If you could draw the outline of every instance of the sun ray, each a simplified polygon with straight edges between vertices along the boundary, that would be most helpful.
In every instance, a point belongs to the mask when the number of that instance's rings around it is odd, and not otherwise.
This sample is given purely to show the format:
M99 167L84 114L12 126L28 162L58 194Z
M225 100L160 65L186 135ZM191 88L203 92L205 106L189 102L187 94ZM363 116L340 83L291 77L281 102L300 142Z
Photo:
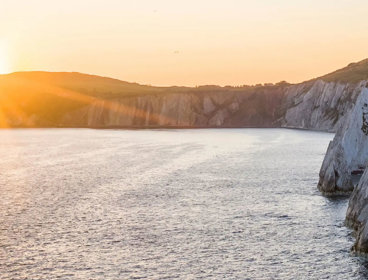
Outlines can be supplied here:
M15 126L22 125L20 126L33 127L34 125L34 123L32 119L20 109L20 107L13 101L8 101L6 105L7 105L8 117L11 119Z
M11 127L9 126L7 116L5 112L4 111L3 106L0 105L0 128L7 128Z
M25 80L20 77L9 80L5 83L0 83L0 94L3 98L0 102L3 108L1 117L2 121L1 126L6 127L13 125L28 127L34 127L38 124L29 116L29 112L24 111L25 107L21 103L27 103L27 100L34 101L47 95L52 95L86 105L90 105L103 111L115 112L121 120L125 118L137 120L144 124L167 125L176 125L178 121L163 114L158 114L149 109L143 109L127 105L125 99L130 97L123 96L116 101L106 98L100 98L82 93L80 91L68 89L62 86L57 86L52 84L47 79L34 81L30 80ZM86 127L91 124L85 123Z
M144 110L134 107L129 106L121 102L112 101L107 99L103 99L91 96L72 90L57 86L48 85L44 83L43 84L35 83L34 85L39 91L44 92L75 101L80 102L87 105L94 105L102 107L102 108L128 117L137 118L142 120L146 120L149 111ZM163 122L168 124L173 123L176 121L166 116L149 112L149 116L150 120L156 123Z

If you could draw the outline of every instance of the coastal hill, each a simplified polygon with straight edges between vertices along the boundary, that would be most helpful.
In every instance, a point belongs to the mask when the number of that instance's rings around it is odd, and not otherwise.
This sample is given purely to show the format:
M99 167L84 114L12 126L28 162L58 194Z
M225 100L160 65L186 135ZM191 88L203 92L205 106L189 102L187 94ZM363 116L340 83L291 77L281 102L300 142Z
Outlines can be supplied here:
M360 81L368 78L368 60L363 60L317 79L294 85L284 82L252 86L233 87L229 86L223 87L213 85L194 87L157 87L126 82L115 79L72 72L17 72L0 76L0 127L76 127L109 128L208 127L295 127L299 128L335 131L341 119L354 101L354 86Z
M351 83L357 83L363 80L368 80L368 59L366 59L356 63L350 63L348 66L321 77L320 79L322 79L326 81L336 82Z
M282 97L288 83L281 83L276 85L232 87L207 86L191 87L156 87L136 84L99 76L78 73L52 72L18 72L0 76L1 127L157 127L161 126L190 127L243 126L250 124L257 126L272 126L276 115L275 110L280 107ZM109 118L108 114L114 114L114 120ZM244 103L243 107L239 109L239 103ZM222 122L227 119L226 125Z

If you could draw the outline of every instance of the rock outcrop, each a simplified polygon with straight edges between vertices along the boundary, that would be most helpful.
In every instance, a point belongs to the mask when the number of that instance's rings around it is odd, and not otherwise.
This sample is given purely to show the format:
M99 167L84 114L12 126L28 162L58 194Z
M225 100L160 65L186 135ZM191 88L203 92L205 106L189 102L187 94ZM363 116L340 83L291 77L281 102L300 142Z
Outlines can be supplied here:
M363 174L357 186L354 190L350 198L347 212L346 217L346 224L351 227L356 231L356 241L353 247L353 249L355 252L367 254L368 252L368 169Z
M347 192L352 192L354 185L354 177L363 171L368 162L368 130L367 126L368 106L368 90L366 87L367 82L360 82L354 89L351 95L353 99L357 96L353 109L338 130L334 138L330 143L320 171L320 178L318 187L321 192L327 194L335 194Z
M343 127L339 131L334 140L340 147L344 146L346 153L337 156L337 159L344 162L345 166L344 168L348 170L345 174L346 176L346 185L351 184L353 169L357 169L355 172L365 169L365 170L357 185L354 189L350 197L349 204L346 216L346 224L351 227L356 231L356 241L353 247L354 251L359 253L368 254L368 169L366 168L368 163L368 89L364 87L358 99L349 119ZM328 161L327 156L325 161Z

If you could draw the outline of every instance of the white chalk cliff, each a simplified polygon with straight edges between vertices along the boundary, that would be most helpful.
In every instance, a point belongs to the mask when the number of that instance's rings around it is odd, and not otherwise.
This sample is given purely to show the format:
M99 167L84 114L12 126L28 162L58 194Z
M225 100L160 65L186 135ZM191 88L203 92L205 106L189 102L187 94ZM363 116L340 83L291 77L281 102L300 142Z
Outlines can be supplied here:
M358 185L354 190L350 198L347 212L346 217L346 221L347 225L353 228L356 232L356 241L353 247L354 251L367 254L368 252L368 170L366 170L360 180Z
M331 159L326 156L325 161L335 162L338 161L344 162L338 167L348 171L342 175L346 177L346 185L351 184L351 176L349 172L355 168L364 168L365 170L357 185L354 189L350 197L349 204L346 216L346 224L356 230L356 241L353 247L354 251L366 254L368 253L368 169L366 168L368 163L368 89L364 88L358 98L355 106L348 121L339 131L334 140L341 149L345 152L339 155L335 151L335 158ZM337 147L333 150L337 151Z
M363 81L358 84L352 93L352 96L358 96L352 110L338 130L334 138L330 143L320 171L320 178L318 187L322 193L329 194L333 194L352 191L354 186L354 175L357 175L363 171L368 162L368 128L367 124L368 118L368 90L366 86L367 83Z
M116 99L112 101L107 100L97 100L81 109L66 115L62 121L63 124L75 122L82 117L80 126L95 127L279 127L308 129L335 132L353 105L356 98L356 86L354 85L317 80L296 85L281 87L267 87L256 89L249 93L219 92L185 93L175 93L156 95L132 96Z
M318 81L304 83L289 87L285 95L286 99L284 105L287 109L283 119L282 127L308 129L335 132L340 127L345 115L351 110L357 95L356 85L352 85L347 83L333 82L328 82L321 80L316 80Z

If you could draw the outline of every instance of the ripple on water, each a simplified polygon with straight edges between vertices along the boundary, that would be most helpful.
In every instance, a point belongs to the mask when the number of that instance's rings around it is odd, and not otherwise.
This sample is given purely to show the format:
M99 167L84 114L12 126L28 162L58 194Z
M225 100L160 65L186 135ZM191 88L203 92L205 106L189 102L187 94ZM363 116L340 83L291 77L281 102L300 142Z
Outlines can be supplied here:
M0 130L0 279L195 279L199 278L230 279L366 279L368 264L364 259L351 255L349 249L353 243L351 232L343 225L347 202L346 198L333 199L322 197L316 189L319 168L332 134L276 129L230 129L137 131L66 129L40 129L36 130Z

